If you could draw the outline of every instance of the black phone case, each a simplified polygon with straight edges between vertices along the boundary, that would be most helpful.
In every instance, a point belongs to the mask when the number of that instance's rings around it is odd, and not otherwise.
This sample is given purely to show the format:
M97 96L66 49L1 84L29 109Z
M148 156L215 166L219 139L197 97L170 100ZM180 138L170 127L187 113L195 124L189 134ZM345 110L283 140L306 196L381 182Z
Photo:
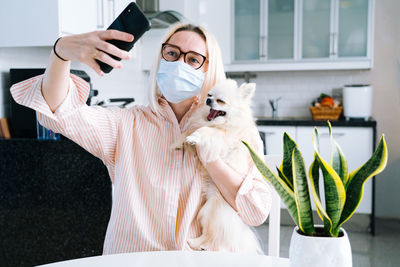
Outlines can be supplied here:
M131 2L121 13L107 29L113 29L129 33L135 36L133 42L126 42L118 40L106 40L110 43L123 50L128 51L132 49L134 45L140 38L143 34L151 28L151 24L150 22L139 8L134 2ZM104 73L108 73L114 68L109 65L96 59L97 62ZM117 57L107 53L109 55L113 58L120 61L121 59Z

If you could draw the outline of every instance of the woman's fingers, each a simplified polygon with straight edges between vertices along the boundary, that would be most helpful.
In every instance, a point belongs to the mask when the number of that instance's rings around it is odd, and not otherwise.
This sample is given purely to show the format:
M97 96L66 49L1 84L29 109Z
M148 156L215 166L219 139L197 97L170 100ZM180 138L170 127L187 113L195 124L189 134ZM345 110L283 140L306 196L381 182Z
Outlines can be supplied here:
M100 41L99 43L98 41L97 48L100 50L106 52L115 56L122 59L130 59L130 53L124 50L120 49L113 45L109 43L104 41Z
M106 30L104 31L96 31L88 33L68 36L61 38L57 44L57 53L69 60L82 62L88 65L100 75L104 75L95 59L103 62L114 68L121 68L122 66L121 62L112 58L110 55L123 59L130 59L130 55L129 52L123 50L105 41L113 39L130 42L135 38L131 34L115 30Z
M106 53L102 51L98 50L97 50L96 54L92 57L107 64L114 68L122 68L122 63L119 61L114 59Z
M132 42L134 38L135 37L131 34L124 32L116 30L104 30L106 31L101 31L100 30L99 35L103 40L107 40L114 39L119 40L127 42Z
M94 60L91 60L85 63L90 67L100 76L104 76L104 73L100 68L99 64L93 59Z

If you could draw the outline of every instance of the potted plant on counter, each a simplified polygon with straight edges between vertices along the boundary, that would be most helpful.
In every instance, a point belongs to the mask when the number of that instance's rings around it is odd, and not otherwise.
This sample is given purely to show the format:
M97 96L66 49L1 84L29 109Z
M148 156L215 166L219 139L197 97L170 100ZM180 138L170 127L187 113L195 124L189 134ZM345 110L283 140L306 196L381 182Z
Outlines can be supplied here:
M283 138L283 161L275 174L245 141L244 143L247 147L256 166L265 179L273 186L287 207L289 213L296 225L291 238L289 253L291 266L326 266L352 266L351 248L348 237L342 226L354 213L361 201L363 193L363 185L370 178L383 171L387 162L387 147L383 134L375 151L369 160L362 166L349 173L346 159L341 149L332 136L332 125L328 122L331 141L331 158L329 163L322 158L320 154L318 132L316 127L313 134L314 159L307 174L303 158L294 140L285 132ZM324 225L314 225L310 198L309 189L310 188L318 214ZM325 206L321 202L319 186L320 170L323 178L325 193Z

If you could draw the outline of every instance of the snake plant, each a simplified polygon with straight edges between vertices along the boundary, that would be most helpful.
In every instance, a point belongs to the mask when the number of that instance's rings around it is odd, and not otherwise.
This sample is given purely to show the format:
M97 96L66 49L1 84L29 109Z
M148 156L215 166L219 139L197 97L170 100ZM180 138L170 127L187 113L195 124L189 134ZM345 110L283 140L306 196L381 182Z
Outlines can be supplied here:
M285 132L283 136L283 159L279 168L277 167L277 174L274 173L246 142L243 142L248 149L255 165L263 176L275 189L287 207L290 215L302 233L310 236L317 235L313 220L309 188L311 189L311 193L319 216L323 222L325 236L338 237L342 224L348 220L354 213L361 201L363 193L363 185L370 178L383 171L387 162L387 148L384 136L383 134L381 138L375 151L369 160L362 166L349 173L347 161L341 149L332 136L332 131L331 124L328 122L331 145L331 156L330 163L326 162L320 155L318 129L314 128L313 138L314 154L314 159L308 171L306 169L302 155L293 139ZM321 171L324 183L325 195L325 206L323 206L320 197L319 183L320 171Z

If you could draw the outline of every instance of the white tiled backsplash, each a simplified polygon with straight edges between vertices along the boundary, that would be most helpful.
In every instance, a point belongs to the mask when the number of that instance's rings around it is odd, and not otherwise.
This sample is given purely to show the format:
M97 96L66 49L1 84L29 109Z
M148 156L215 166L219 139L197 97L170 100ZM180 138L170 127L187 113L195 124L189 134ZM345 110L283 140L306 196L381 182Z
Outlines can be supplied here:
M311 117L308 107L312 100L317 97L322 93L332 94L332 88L339 88L346 84L355 83L370 83L368 75L369 71L356 71L303 71L281 72L272 72L256 73L256 78L253 78L249 81L257 84L255 95L253 99L253 111L255 116L271 116L272 112L269 104L268 99L273 98L282 97L278 105L278 116L291 117ZM137 104L147 104L147 75L142 72L140 66L140 60L154 60L152 59L143 59L139 56L135 56L132 60L123 62L125 67L120 70L112 72L104 77L100 77L85 65L77 63L72 64L72 68L82 69L87 71L92 80L94 88L99 90L99 96L93 100L103 100L104 98L121 97L134 97ZM0 70L2 74L0 77L0 83L4 91L0 96L0 117L4 116L7 103L7 99L8 81L5 77L10 68L37 68L46 66L50 48L29 47L31 48L0 48ZM237 79L239 86L244 80ZM140 51L136 51L136 55L140 56Z
M253 111L255 116L272 116L272 111L268 100L281 97L278 103L278 116L287 117L311 117L308 107L312 101L322 93L332 94L332 89L342 87L346 84L357 83L370 83L368 75L368 71L294 71L290 72L271 72L257 73L257 77L249 80L256 83L256 91L253 100ZM244 80L237 80L240 85Z

